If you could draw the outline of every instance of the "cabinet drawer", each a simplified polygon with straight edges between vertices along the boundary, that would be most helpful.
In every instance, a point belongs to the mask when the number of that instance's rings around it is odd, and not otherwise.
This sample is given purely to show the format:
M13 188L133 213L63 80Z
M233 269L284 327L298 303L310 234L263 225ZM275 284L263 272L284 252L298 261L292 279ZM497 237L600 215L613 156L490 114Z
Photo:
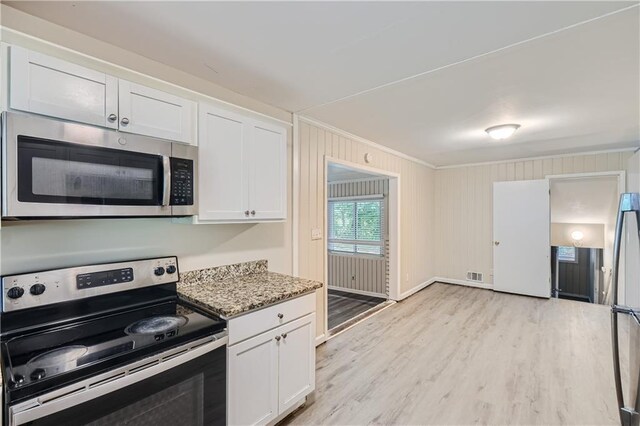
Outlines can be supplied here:
M266 308L230 319L228 323L229 335L229 346L279 326L306 315L315 311L316 307L315 292L289 300Z

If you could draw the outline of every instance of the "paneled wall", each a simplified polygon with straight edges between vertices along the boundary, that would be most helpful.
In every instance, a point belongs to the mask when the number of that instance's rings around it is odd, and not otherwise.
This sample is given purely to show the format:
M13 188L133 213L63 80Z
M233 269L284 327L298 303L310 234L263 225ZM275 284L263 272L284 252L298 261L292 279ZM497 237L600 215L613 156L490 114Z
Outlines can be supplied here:
M435 246L436 276L459 280L465 280L467 271L476 271L485 273L485 283L492 284L493 253L492 238L493 229L492 190L494 182L536 179L541 179L548 175L625 170L631 152L610 153L569 156L542 159L450 168L437 170L435 182Z
M324 219L326 212L324 205L325 193L325 156L336 158L355 163L363 164L383 170L399 173L401 177L400 200L401 220L400 239L400 270L401 276L400 293L407 292L428 280L434 276L433 232L433 214L434 197L433 188L436 171L424 165L381 150L323 127L300 120L299 130L299 174L300 178L298 240L299 275L307 278L324 281L324 240L311 240L311 230L315 228L324 230ZM323 318L325 298L322 289L318 294L318 312L317 331L320 336L324 331L326 318ZM370 153L372 157L371 163L364 163L364 153Z
M359 256L336 254L330 252L328 255L329 268L328 269L328 284L330 288L375 296L386 297L386 263L383 257L378 258L370 256Z
M331 183L327 185L328 198L345 198L372 195L380 195L384 197L382 236L385 242L385 257L361 256L328 252L328 286L347 291L352 291L387 297L387 266L388 258L387 254L388 232L388 199L389 183L388 179L371 179Z

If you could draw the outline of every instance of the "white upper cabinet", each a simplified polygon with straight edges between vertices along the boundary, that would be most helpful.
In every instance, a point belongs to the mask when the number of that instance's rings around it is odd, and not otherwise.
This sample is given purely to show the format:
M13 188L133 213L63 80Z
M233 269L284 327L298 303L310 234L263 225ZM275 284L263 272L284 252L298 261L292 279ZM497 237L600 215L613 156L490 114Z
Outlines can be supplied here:
M248 216L244 214L248 209L247 167L243 167L245 155L245 149L244 145L246 126L241 116L210 106L201 105L199 116L199 215L199 220L243 220Z
M193 101L187 100L171 94L121 79L119 83L119 129L122 131L188 143L193 140L193 130L195 117L196 105Z
M10 46L9 63L9 108L113 129L180 142L195 144L196 111L197 107L195 102L158 90L128 81L16 46Z
M9 108L105 127L118 128L118 81L115 77L19 47L10 46L10 69Z
M199 104L199 112L199 222L254 222L287 219L287 162L286 129L207 104Z
M264 123L252 123L250 131L251 135L249 147L250 155L248 156L249 168L249 185L250 213L257 219L278 219L285 218L287 213L286 201L287 197L287 169L286 132L282 127L268 125Z

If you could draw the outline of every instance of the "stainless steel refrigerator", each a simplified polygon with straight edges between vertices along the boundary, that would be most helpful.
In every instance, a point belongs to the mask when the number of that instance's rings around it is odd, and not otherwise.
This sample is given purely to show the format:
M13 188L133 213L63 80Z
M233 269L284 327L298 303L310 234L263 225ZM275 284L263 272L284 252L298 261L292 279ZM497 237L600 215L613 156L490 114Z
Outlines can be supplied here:
M625 426L640 426L640 231L640 192L622 194L620 200L616 227L614 247L612 306L612 337L615 383L621 423ZM624 246L625 275L622 281L619 271L621 251Z

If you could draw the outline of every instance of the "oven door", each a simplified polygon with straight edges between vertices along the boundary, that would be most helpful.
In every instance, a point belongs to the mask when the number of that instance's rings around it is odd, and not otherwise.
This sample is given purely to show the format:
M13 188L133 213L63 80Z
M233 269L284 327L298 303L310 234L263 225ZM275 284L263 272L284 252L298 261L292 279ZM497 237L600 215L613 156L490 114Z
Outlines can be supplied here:
M167 352L80 382L10 407L7 414L9 426L27 425L40 426L107 425L111 426L120 425L136 426L149 425L160 426L179 425L183 426L222 425L226 424L226 346L228 339L225 335L212 341L212 337Z
M3 192L2 215L9 218L51 217L134 216L162 216L171 214L170 199L170 169L171 143L136 135L122 135L117 132L88 126L19 113L4 112L2 121L3 173Z

